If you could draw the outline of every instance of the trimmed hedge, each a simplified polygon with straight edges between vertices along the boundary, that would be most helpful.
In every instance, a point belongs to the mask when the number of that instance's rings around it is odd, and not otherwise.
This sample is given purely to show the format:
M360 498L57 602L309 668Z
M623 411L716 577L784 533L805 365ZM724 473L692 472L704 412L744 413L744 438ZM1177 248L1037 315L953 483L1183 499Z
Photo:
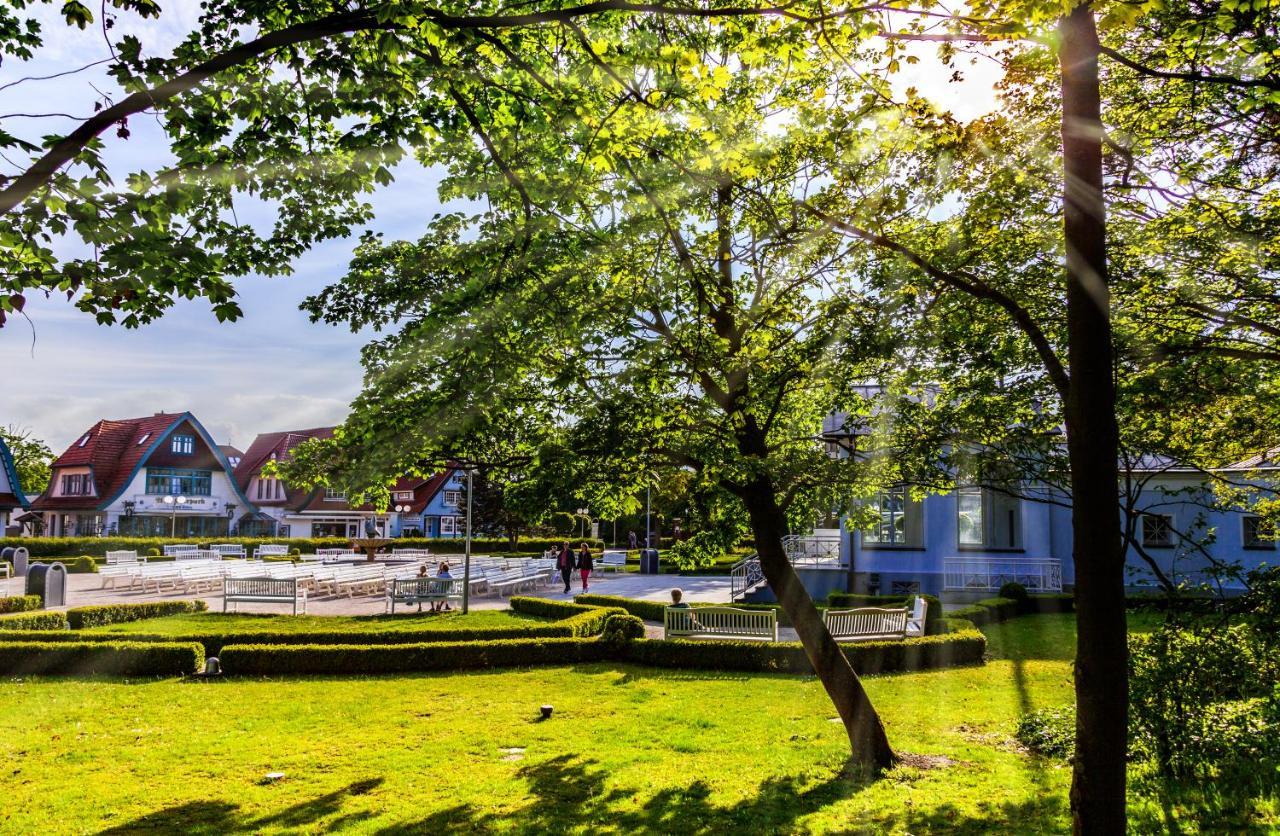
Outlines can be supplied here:
M998 597L981 600L972 605L958 609L948 613L948 617L968 620L979 626L994 623L999 623L1016 617L1020 614L1018 601Z
M149 643L131 642L89 643L0 642L0 675L39 675L62 674L78 675L105 674L128 676L165 676L188 675L198 671L203 663L203 651L199 645L191 642Z
M126 604L118 604L82 607L67 610L66 616L71 628L76 630L181 614L207 611L207 603L202 600L181 600Z
M609 640L574 638L477 642L426 643L403 645L228 645L219 655L224 673L232 675L383 674L609 661L621 661L667 668L698 668L755 672L809 673L813 671L800 643L765 643L718 641L677 641L628 639L623 636ZM847 657L861 675L920 670L982 663L986 638L974 629L954 634L843 646ZM633 625L619 630L633 635L638 622L633 617L614 615L610 622Z
M640 640L629 643L623 647L626 661L658 667L697 668L753 672L812 673L812 668L799 642L775 643L722 641ZM842 645L845 654L856 671L861 675L924 670L947 667L982 664L986 646L985 636L976 629L945 635L933 635L899 641L869 642Z
M273 646L258 644L226 646L218 656L225 674L266 676L307 674L312 675L384 674L482 669L550 664L554 665L604 661L616 653L616 644L595 639L573 638L545 638L500 641L429 643L392 646L362 645L303 645Z
M0 614L23 612L41 609L42 601L41 596L35 595L20 595L22 596L0 597Z
M44 611L42 612L26 612L0 616L0 631L66 631L68 627L68 622L64 613L59 611Z
M193 539L118 537L46 537L10 538L3 541L3 546L26 547L32 558L84 555L103 557L108 550L132 550L145 555L152 549L160 550L164 545L184 544L206 546L212 543L229 543L242 544L249 548L264 544L284 545L312 553L318 548L346 547L351 543L350 538L294 538L236 537ZM571 539L575 546L583 542L582 538L529 539L520 541L514 551L506 538L472 539L472 553L541 552L558 545L565 539ZM387 548L428 548L437 553L463 553L466 540L435 538L398 538ZM592 549L601 549L604 545L603 540L587 538L587 542Z
M588 593L575 596L574 600L576 604L600 607L609 607L620 608L632 615L648 621L662 622L664 618L664 611L668 605L664 602L647 601L623 597Z

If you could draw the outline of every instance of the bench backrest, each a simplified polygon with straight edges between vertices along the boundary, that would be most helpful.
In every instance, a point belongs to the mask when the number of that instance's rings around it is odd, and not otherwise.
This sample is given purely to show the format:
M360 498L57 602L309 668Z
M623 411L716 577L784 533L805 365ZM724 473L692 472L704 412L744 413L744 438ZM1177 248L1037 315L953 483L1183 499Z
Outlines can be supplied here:
M888 635L905 635L909 612L904 608L861 608L850 610L823 610L823 621L834 638L848 637Z
M105 554L105 561L108 565L112 564L135 563L139 562L139 557L137 551L128 551L122 550L120 551L107 551Z
M173 556L181 553L194 552L200 552L199 546L187 544L178 544L174 545L163 545L163 554L166 556Z
M289 552L289 548L287 545L269 544L264 544L256 547L254 553L255 557L270 556L286 556Z
M209 550L224 556L230 555L243 557L246 553L246 549L243 545L235 544L210 544Z
M777 638L776 613L772 610L750 610L727 607L667 607L664 616L664 626L667 633L673 635L724 635L727 639L736 636L767 637Z
M235 597L296 597L297 591L297 580L292 578L250 577L252 578L223 578L224 596Z
M600 563L606 565L625 565L627 556L625 551L604 551L600 559Z

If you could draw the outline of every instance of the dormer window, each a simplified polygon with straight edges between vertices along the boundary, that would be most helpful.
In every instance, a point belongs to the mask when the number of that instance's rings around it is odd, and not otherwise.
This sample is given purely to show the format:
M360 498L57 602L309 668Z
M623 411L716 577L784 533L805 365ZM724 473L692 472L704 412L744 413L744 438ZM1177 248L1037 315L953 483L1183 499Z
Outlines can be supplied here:
M173 435L171 442L171 452L175 454L186 455L191 455L194 451L194 437L190 435Z
M326 488L324 497L325 501L346 501L346 492L342 490L330 488Z
M79 441L77 446L83 448L87 444L90 439L90 434L86 433Z
M397 491L394 495L394 500L398 502L408 502L413 500L414 496L413 491Z

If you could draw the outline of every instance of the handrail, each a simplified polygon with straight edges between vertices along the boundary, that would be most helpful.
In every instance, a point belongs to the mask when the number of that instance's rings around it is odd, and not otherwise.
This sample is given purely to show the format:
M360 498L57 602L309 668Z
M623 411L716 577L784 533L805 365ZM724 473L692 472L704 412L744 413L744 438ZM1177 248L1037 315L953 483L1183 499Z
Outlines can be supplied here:
M1006 583L1017 582L1031 592L1062 592L1061 561L1053 558L1027 558L1023 557L972 556L943 558L944 590L996 591Z

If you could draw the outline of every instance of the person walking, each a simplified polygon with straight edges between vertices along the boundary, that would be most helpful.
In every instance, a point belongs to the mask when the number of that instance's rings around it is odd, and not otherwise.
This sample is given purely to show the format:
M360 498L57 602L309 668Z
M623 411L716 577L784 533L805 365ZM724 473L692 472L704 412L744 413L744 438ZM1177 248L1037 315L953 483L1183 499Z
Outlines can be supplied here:
M589 591L589 580L593 565L592 555L587 544L584 541L581 545L577 558L577 567L580 571L581 575L582 590L584 593Z
M571 574L575 564L574 556L567 542L562 542L558 553L556 566L562 578L564 586L564 593L568 594L571 590L570 584Z
M628 530L628 550L636 550L638 546L638 539L634 530Z

